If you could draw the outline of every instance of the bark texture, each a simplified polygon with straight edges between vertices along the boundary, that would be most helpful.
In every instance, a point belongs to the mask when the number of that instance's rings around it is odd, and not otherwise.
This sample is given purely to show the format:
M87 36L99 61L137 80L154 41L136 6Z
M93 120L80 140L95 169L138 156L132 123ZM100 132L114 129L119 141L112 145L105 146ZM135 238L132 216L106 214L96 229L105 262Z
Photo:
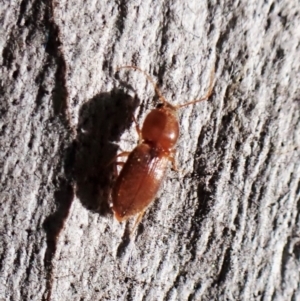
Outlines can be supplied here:
M0 115L1 184L0 205L0 300L79 300L300 300L300 88L300 9L298 1L206 1L98 0L92 1L2 0L0 16ZM183 108L179 112L181 134L176 156L180 173L169 171L159 194L148 210L133 236L128 237L135 220L120 224L114 219L108 206L110 191L114 176L113 167L108 164L118 152L133 149L138 140L132 121L133 112L140 123L156 102L152 85L136 70L115 70L123 65L136 65L148 72L159 85L164 96L175 104L198 98L207 92L211 71L215 69L214 95L207 101Z

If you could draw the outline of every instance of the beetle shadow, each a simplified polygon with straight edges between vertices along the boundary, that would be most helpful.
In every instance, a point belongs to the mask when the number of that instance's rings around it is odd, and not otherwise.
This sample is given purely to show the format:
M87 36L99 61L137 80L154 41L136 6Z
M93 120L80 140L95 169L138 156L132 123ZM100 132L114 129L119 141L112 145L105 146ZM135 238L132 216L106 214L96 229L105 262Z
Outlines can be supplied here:
M135 97L131 97L122 90L115 89L110 92L98 94L84 104L80 109L76 143L76 156L74 170L75 179L77 186L76 193L81 202L84 207L101 215L107 215L111 210L109 207L110 196L112 183L116 175L114 171L114 166L113 161L117 154L118 148L117 144L123 132L131 126L133 113L139 104L139 100Z

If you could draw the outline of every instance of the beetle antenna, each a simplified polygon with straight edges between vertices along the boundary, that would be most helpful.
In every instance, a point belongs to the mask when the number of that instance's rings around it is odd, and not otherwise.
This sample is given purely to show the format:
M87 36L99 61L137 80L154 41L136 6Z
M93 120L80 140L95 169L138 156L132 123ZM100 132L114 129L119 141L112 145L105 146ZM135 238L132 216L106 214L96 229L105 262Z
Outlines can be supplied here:
M135 66L131 66L127 65L129 66L122 66L117 68L116 70L119 71L121 69L133 69L139 71L144 74L148 81L152 84L157 95L161 102L165 104L169 104L168 102L163 96L161 92L157 86L157 85L150 76L146 72L139 68Z
M188 102L181 105L176 106L177 109L193 104L199 102L206 100L211 96L213 92L214 84L215 70L213 69L210 76L210 82L208 91L206 95L199 99L193 100Z

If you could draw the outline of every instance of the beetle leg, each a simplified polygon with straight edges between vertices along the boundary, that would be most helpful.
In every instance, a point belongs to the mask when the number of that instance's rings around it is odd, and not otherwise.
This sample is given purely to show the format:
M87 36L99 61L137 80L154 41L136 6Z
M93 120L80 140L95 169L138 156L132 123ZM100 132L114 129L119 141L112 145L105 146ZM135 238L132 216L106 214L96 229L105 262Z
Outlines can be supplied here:
M117 177L118 177L119 173L117 167L118 166L119 166L123 167L125 163L123 162L115 162L114 167L114 176Z
M123 162L116 162L116 159L119 157L124 157L129 155L131 153L129 152L123 151L125 152L122 152L114 157L107 165L107 167L113 163L115 163L114 166L114 176L117 177L119 173L118 172L117 165L118 167L118 165L123 167L125 163Z
M146 210L145 208L144 210L139 213L132 229L130 232L130 236L131 238L137 228L142 219L144 214Z
M178 168L175 157L176 153L176 150L174 150L170 153L169 160L171 161L172 165L172 169L177 172L181 171L178 169Z
M143 139L142 138L142 133L138 123L134 115L132 114L133 121L135 122L136 128L137 133L139 137L139 144L141 143Z
M129 156L130 152L126 151L125 151L123 152L122 152L114 157L106 166L107 167L116 161L117 158L122 157ZM123 163L121 162L116 162L117 164L119 163Z
M124 151L119 154L115 156L114 160L115 160L119 157L123 157L127 156L128 157L131 152L127 151Z

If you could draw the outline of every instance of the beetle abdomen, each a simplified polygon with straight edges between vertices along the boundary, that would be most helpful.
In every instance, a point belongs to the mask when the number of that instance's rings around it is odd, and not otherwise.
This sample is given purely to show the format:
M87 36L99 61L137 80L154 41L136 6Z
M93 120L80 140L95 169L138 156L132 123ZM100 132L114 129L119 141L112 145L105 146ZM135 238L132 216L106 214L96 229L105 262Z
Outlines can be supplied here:
M169 153L157 149L147 143L141 143L131 152L116 181L113 191L113 209L115 216L118 221L122 221L144 210L154 199L158 191L166 170L169 159Z

